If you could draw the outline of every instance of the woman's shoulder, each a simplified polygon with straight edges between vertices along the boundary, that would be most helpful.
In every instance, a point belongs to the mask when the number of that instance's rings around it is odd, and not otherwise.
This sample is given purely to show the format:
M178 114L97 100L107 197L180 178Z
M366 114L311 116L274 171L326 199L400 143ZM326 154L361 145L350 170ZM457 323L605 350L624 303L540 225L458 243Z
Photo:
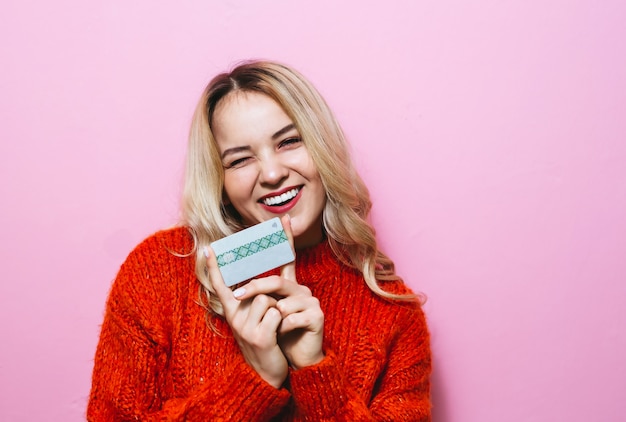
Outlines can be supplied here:
M121 266L112 284L107 301L107 318L114 319L119 326L132 331L131 327L137 324L145 328L153 340L164 339L172 324L171 316L175 314L173 310L181 308L181 303L187 300L190 285L195 279L194 269L193 238L185 227L176 227L153 233L138 244L129 254Z
M129 254L121 266L117 278L120 283L121 279L130 278L134 280L155 281L165 277L169 277L176 273L193 271L193 265L195 261L194 246L194 239L187 227L175 227L158 231L152 234L139 243Z
M398 278L391 280L378 280L378 285L385 291L392 294L402 296L409 296L420 297L415 292L404 280L404 279L398 276Z
M188 229L184 227L175 227L156 232L141 241L129 254L121 266L111 288L111 297L137 302L146 299L152 300L170 295L166 292L177 293L187 281L194 278L194 269L195 255L193 251L194 241Z
M129 255L130 256L141 254L165 254L163 253L178 255L189 255L194 249L194 240L188 227L181 226L177 226L171 228L160 230L147 237L134 248Z

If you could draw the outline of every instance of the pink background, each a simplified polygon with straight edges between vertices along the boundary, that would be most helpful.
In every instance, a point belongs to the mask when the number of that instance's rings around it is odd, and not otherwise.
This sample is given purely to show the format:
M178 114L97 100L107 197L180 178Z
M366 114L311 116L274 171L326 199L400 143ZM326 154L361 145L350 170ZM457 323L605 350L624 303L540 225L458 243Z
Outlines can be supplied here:
M412 288L426 292L435 363L433 394L435 421L618 421L626 412L626 102L626 4L623 0L463 1L190 1L120 0L102 2L5 0L0 11L0 195L3 232L0 238L0 421L83 421L96 343L108 288L126 254L147 234L176 223L188 125L197 98L210 77L242 58L272 58L295 65L317 85L336 112L352 142L356 160L371 189L380 241Z

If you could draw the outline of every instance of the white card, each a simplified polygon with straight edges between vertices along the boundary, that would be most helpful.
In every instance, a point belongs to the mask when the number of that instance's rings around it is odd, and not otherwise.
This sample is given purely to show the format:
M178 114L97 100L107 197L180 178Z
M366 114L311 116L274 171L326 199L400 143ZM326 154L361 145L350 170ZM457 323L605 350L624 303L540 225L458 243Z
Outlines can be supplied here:
M216 255L219 269L226 285L231 286L254 277L260 274L293 261L295 256L279 218L276 217L272 219L245 229L212 243L211 247Z

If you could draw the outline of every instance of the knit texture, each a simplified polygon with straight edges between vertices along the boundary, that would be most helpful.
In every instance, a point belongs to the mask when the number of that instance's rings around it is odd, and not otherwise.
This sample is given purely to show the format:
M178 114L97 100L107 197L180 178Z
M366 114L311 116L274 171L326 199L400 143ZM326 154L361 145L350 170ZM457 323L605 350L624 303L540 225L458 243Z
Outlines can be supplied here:
M323 346L326 357L317 365L290 371L285 385L279 390L266 383L245 361L227 323L219 316L210 316L215 331L207 325L206 312L199 304L199 285L194 272L195 256L179 257L174 254L192 251L193 241L185 227L159 232L142 242L129 256L121 268L111 289L96 354L87 419L93 421L420 421L430 421L429 379L431 367L428 329L419 304L382 299L370 291L360 273L338 262L326 242L297 253L296 270L298 282L307 286L318 299L325 316L324 341ZM405 294L410 291L401 281L380 283L385 290Z

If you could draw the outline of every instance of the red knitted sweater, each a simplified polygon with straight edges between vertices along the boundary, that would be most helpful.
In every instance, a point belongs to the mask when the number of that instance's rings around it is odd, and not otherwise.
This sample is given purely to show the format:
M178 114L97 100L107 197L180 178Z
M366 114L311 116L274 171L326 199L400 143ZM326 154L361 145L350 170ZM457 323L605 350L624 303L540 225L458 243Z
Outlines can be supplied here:
M217 331L208 326L204 309L198 305L199 284L194 273L195 256L180 258L171 252L190 252L193 242L185 227L160 232L148 238L133 251L122 266L111 289L96 355L87 419L91 421L270 421L423 421L430 420L429 382L430 368L429 337L423 313L418 304L387 301L372 293L358 272L339 263L326 242L297 253L297 281L309 287L318 299L325 316L324 341L325 359L319 364L290 372L284 387L278 390L268 384L245 362L225 320L217 315L210 317ZM401 293L410 291L402 282L384 282L380 285L386 290Z

